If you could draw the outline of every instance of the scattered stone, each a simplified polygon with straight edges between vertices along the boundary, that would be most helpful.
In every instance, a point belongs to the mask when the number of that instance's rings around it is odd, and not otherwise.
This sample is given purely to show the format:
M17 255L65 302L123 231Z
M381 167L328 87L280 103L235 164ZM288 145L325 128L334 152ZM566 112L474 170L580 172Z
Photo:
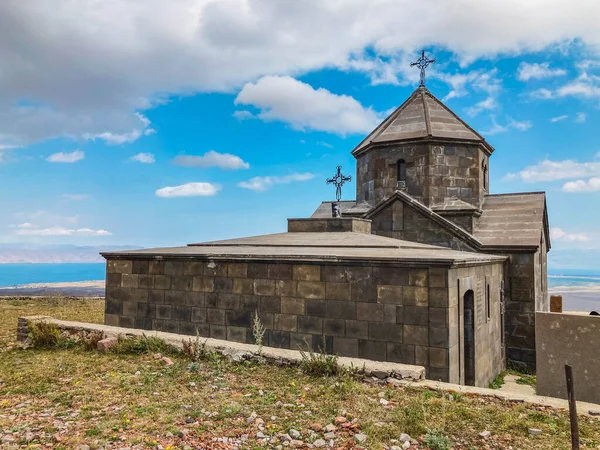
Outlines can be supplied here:
M262 418L256 418L254 423L256 424L254 425L261 426L259 425L264 425L265 422L264 421Z
M347 420L346 418L342 416L339 416L335 418L334 421L335 424L342 424L346 422L347 422Z
M291 440L290 442L290 446L295 447L301 447L305 444L304 443L302 440Z
M367 435L363 433L358 433L354 435L354 440L357 444L361 444L365 442L367 439Z
M529 428L528 431L529 434L532 435L540 435L542 434L542 430L540 429L533 428Z
M391 450L401 450L401 447L394 445L395 446L391 446L390 449Z
M383 398L380 398L379 403L384 406L388 405L389 403L389 401Z
M162 357L161 359L166 365L170 366L174 364L172 360L170 358L166 357Z
M336 438L336 434L333 432L328 432L324 434L324 438L328 440L334 439Z
M106 352L112 349L117 343L117 338L113 337L109 337L111 338L106 338L101 340L97 342L97 349L103 352Z
M402 449L404 449L405 450L410 448L411 444L411 442L409 441L405 441L402 445Z
M402 433L399 438L399 441L402 442L410 441L411 439L410 435L406 433Z
M283 434L281 435L280 436L280 440L284 442L288 442L292 441L292 436L291 438L290 434Z
M168 438L173 438L174 436L175 435L171 432L167 432L165 436Z
M313 442L313 446L317 448L323 447L327 446L327 442L323 439L318 439Z
M265 434L260 431L256 433L256 438L259 439L263 439L267 437Z
M479 435L481 438L486 439L491 435L490 431L486 431L488 430L481 432L480 431Z
M372 374L373 376L379 379L384 379L388 377L389 375L389 373L387 372L376 370L372 372Z
M86 445L78 445L75 450L90 450L90 446Z
M300 432L294 429L290 429L289 431L289 435L294 439L296 439L300 438L301 434Z
M328 432L333 432L337 430L337 428L336 426L332 424L329 424L325 426L325 430Z
M310 429L316 432L320 432L323 428L321 424L317 423L312 423L314 424L310 424L309 427Z
M600 410L589 410L588 412L590 416L600 416Z

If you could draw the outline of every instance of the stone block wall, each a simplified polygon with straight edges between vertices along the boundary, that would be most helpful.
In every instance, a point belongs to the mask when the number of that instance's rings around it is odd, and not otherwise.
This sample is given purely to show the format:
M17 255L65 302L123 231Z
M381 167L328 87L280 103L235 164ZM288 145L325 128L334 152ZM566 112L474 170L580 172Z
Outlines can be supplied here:
M107 264L106 310L105 323L111 325L205 336L247 343L253 343L251 328L253 315L256 311L267 330L263 341L266 346L296 349L308 345L316 350L322 346L328 352L340 355L426 366L428 378L449 381L450 328L448 270L443 267L436 268L318 263L313 264L192 260L136 260L108 259Z
M404 240L428 244L441 246L463 251L475 251L473 248L425 215L397 200L381 211L375 216L371 218L372 222L372 233L379 235Z
M465 145L443 145L431 143L377 146L357 157L357 203L364 201L373 205L388 197L397 189L397 173L396 164L399 159L404 159L406 163L406 185L408 194L427 206L442 204L447 199L455 197L480 208L485 194L482 165L488 159L480 147Z
M450 330L449 357L452 362L450 368L450 382L459 383L463 382L461 374L461 353L464 346L464 332L463 297L467 290L473 290L474 298L474 305L475 333L474 337L475 351L475 385L481 387L488 387L489 383L501 372L505 369L504 349L502 343L501 284L504 266L502 262L477 267L453 269L449 271L449 285L450 289L449 306L449 326ZM487 297L489 291L489 303Z
M565 375L565 364L571 365L573 370L574 386L577 400L594 403L600 403L600 391L598 387L598 374L600 374L600 360L597 356L600 345L600 317L594 316L564 313L536 312L537 367L537 395L567 398Z

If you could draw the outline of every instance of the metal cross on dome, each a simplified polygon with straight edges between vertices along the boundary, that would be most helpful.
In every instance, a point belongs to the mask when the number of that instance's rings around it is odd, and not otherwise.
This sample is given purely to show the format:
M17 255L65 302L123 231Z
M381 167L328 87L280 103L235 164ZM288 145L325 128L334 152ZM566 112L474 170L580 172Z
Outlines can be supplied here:
M420 71L420 86L424 86L425 84L425 70L429 65L430 64L434 63L437 61L434 59L428 59L425 55L424 49L421 55L416 62L411 63L410 65L411 67L415 66L419 67Z
M332 184L336 186L336 198L338 202L341 200L341 188L345 182L351 181L351 176L344 176L341 172L341 166L337 166L337 173L333 177L326 180L327 184Z

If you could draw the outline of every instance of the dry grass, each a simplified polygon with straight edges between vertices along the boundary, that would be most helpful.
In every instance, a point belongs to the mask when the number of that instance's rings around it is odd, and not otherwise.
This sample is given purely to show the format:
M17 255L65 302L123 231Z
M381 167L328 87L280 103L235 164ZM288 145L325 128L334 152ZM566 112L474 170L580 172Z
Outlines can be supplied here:
M247 362L235 363L214 355L191 364L189 358L182 354L172 356L175 365L168 366L151 354L100 353L79 348L56 350L15 350L0 352L0 430L22 433L27 429L41 429L45 434L33 443L47 444L56 449L74 448L79 444L88 444L93 448L108 442L118 442L117 448L138 445L142 448L156 448L156 443L182 449L186 444L198 448L223 448L210 443L213 437L237 437L247 433L250 437L245 448L262 448L255 441L257 428L246 420L253 412L265 420L265 435L273 435L290 429L305 430L314 422L325 425L341 414L358 420L361 432L368 434L367 449L379 449L404 432L416 438L430 429L440 430L458 445L453 448L470 449L563 449L569 447L568 416L563 412L472 396L461 396L361 382L347 376L313 377L304 374L298 369L277 367ZM22 303L0 300L0 331L4 337L13 334L18 315L44 314L78 320L91 317L100 322L102 303L67 300L56 301L44 300L27 300ZM600 421L581 417L583 448L596 448L600 443ZM354 448L351 433L339 431L336 448ZM528 436L527 427L542 428L542 436ZM492 438L484 441L477 435L484 430L492 431ZM380 402L381 395L388 401L387 406Z

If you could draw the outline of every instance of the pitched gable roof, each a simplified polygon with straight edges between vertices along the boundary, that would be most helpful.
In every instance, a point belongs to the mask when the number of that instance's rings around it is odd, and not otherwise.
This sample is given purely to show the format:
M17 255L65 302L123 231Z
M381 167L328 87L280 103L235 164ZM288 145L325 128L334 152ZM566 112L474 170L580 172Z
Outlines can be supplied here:
M482 207L483 212L476 225L473 234L485 247L539 247L541 235L545 234L548 251L551 245L549 233L545 193L541 192L506 194L486 195Z
M490 153L494 151L493 147L488 144L485 139L462 120L424 87L418 87L403 104L392 113L351 152L354 156L373 144L424 139L439 139L471 142L481 144Z

